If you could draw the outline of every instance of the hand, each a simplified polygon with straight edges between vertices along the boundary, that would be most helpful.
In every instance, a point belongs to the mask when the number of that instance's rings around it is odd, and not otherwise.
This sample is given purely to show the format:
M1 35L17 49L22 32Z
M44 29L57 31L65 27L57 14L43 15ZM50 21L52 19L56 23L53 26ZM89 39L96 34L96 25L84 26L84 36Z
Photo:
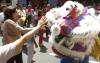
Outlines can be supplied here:
M47 21L46 23L46 18L44 16L38 21L38 25L36 25L43 29L45 28Z

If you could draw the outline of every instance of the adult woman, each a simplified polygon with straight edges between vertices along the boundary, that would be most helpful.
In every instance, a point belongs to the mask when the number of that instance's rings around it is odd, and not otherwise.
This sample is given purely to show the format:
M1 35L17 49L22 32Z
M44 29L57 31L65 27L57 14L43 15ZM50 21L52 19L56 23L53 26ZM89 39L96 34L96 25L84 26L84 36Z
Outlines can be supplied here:
M27 41L29 40L33 37L34 33L38 31L40 29L38 28L43 28L45 23L46 23L44 18L42 18L41 21L39 21L38 25L29 32L27 33L17 40L11 43L0 47L0 63L8 63L6 61L12 57L18 54L19 53L20 53L21 48L25 42L29 42Z
M34 28L25 28L25 29L21 27L17 24L16 23L20 17L20 14L19 16L16 10L17 9L10 6L5 10L4 14L5 16L5 21L3 27L3 44L6 45L4 44L8 44L12 42L13 42L21 37L21 34L24 34L33 29ZM22 54L20 49L20 53L17 55L8 60L8 62L6 63L14 63L15 60L16 62L17 63L23 63L22 58Z

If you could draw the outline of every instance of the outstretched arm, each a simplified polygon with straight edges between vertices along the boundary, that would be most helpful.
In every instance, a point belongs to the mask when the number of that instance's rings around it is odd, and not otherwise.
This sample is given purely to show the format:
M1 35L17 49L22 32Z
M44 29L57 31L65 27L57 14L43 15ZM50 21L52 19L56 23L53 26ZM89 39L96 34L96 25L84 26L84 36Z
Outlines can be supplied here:
M2 59L5 59L5 61L12 57L13 56L19 53L22 47L25 42L29 42L27 41L29 40L33 37L34 33L36 33L39 29L44 27L46 22L45 23L45 18L42 18L39 22L37 26L27 33L17 40L12 43L5 45L0 47L0 63L2 63ZM11 54L12 54L12 55L11 56Z
M36 32L39 32L37 31L41 28L44 28L45 24L46 24L45 19L44 17L42 18L41 19L36 27L35 27L30 31L24 35L19 39L14 42L13 42L16 46L16 52L19 52L22 46L26 41L27 43L29 39L30 40Z

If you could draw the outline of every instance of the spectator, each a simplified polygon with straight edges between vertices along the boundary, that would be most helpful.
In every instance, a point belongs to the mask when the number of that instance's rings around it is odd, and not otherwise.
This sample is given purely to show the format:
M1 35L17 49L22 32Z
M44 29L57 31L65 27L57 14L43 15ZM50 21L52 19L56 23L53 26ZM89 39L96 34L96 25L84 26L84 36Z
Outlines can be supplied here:
M20 38L11 43L8 44L0 47L0 63L7 63L7 60L16 55L19 53L20 53L20 51L24 43L31 39L36 32L41 28L44 28L45 24L46 23L44 18L42 18L39 22L37 26L35 27L29 32L24 35Z
M33 17L33 21L32 22L33 26L36 26L38 22L38 10L34 10L34 14L32 15Z
M5 10L6 6L0 6L0 33L2 33L2 25L4 21L4 8Z
M16 8L20 16L20 19L18 21L19 25L23 27L24 25L24 23L26 19L26 11L25 10L20 4L16 4Z
M6 45L4 44L8 44L12 42L13 42L21 37L21 34L24 34L33 29L34 28L24 28L20 26L16 23L18 21L19 17L18 13L16 9L17 8L14 8L10 6L5 10L4 14L5 16L5 21L3 25L3 44ZM20 49L20 53L17 55L8 60L8 62L6 63L14 63L15 60L16 62L17 63L23 63L22 58L22 54Z
M31 9L33 8L29 5L26 11L27 16L26 21L27 19L27 27L31 27L30 26L32 19L32 15L34 11L34 9Z
M35 53L34 46L34 44L37 48L38 46L34 38L34 35L33 38L29 40L26 44L27 48L27 52L28 58L27 59L27 63L33 63L34 62L33 58ZM34 27L33 26L31 22L29 29L30 28Z
M43 35L45 31L42 29L40 29L38 35L39 33L39 42L40 52L47 52L47 48L44 46L43 41ZM42 15L42 11L40 10L39 9L38 16L38 20L41 19Z
M49 4L47 4L45 8L45 12L47 12L51 9L51 5Z

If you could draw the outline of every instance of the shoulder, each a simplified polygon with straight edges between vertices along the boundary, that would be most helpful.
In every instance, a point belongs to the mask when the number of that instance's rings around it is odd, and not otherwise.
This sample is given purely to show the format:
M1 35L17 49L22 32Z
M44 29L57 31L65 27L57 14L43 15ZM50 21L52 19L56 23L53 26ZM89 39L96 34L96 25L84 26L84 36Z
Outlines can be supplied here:
M13 27L18 26L18 24L12 20L10 19L6 19L8 20L5 20L4 24L6 24L8 26L15 26Z
M16 23L12 20L10 19L6 19L8 20L5 20L4 24L14 24Z
M6 60L7 60L14 56L15 54L15 48L16 48L15 44L11 43L3 46L0 46L0 57L1 57Z
M17 23L12 20L8 19L4 22L4 27L7 27L7 29L12 30L14 30L18 28L19 27L20 27Z
M5 20L6 23L14 23L14 21L10 19Z

